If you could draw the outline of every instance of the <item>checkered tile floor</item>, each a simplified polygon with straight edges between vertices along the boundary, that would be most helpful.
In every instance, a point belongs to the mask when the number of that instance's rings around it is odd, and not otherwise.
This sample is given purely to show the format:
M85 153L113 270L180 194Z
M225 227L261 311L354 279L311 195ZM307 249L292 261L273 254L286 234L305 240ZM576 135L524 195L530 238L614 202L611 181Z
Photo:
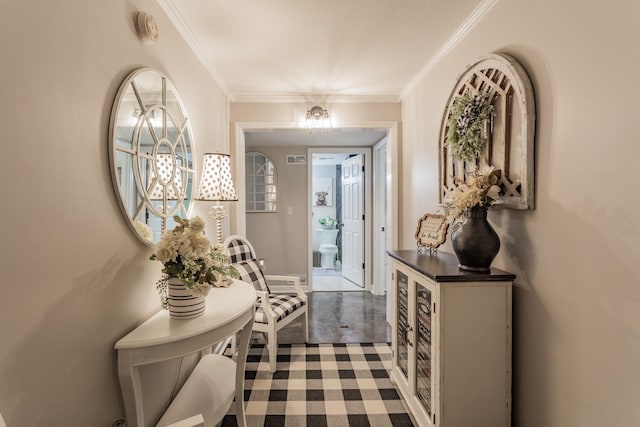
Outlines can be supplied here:
M267 349L262 345L254 345L250 348L245 373L245 399L247 423L249 427L267 426L288 427L309 426L354 427L413 426L401 398L389 378L388 372L391 367L391 348L387 343L365 344L281 344L278 349L277 370L273 375L269 371ZM235 415L226 415L221 427L237 427ZM229 414L234 414L232 406Z

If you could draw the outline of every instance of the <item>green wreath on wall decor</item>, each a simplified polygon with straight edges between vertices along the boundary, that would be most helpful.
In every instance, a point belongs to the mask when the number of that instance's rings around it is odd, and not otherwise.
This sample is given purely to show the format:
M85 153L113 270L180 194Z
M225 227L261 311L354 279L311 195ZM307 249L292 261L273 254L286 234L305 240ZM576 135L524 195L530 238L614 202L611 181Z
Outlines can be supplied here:
M463 95L459 96L453 101L448 121L447 145L453 158L460 160L471 161L479 157L486 143L486 138L482 138L482 132L485 125L485 121L491 118L494 108L488 101L489 93L472 94L470 90L466 90Z

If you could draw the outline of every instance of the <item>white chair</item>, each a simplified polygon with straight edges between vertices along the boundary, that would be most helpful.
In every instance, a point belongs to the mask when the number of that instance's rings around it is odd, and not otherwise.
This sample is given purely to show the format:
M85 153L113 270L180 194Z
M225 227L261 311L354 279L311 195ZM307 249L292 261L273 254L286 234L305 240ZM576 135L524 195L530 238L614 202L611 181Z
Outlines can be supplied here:
M235 385L236 364L230 358L215 354L205 354L200 360L158 422L155 427L214 427L220 423L231 406L234 399Z
M270 368L272 373L276 371L277 345L277 332L299 317L303 317L304 341L308 342L308 323L307 296L302 290L299 277L282 275L265 275L259 267L254 249L250 242L240 235L231 235L223 243L224 252L230 257L230 261L240 274L240 279L249 283L253 283L258 295L253 331L262 332L266 337L268 349ZM292 285L291 293L270 293L268 283L277 282Z
M166 427L205 427L204 420L203 416L200 414L196 415L188 418L177 422L172 424Z

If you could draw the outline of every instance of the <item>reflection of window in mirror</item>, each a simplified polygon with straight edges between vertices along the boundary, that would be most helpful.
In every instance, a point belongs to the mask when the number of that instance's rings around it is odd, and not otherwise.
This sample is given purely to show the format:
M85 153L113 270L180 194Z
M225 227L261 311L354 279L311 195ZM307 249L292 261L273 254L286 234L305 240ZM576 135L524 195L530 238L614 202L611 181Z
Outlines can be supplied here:
M275 165L269 157L262 153L256 152L247 152L245 156L246 207L246 212L276 212L277 175Z

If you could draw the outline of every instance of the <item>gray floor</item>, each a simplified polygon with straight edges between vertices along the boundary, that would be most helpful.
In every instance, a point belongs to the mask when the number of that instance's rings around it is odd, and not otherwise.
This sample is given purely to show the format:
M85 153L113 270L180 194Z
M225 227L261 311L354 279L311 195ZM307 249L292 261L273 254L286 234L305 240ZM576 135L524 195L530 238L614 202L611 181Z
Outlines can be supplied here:
M313 292L309 294L309 343L377 343L390 342L390 327L385 318L385 296L375 296L369 292ZM295 321L280 331L278 335L278 343L304 343L301 321ZM253 342L265 342L261 334L254 334Z

